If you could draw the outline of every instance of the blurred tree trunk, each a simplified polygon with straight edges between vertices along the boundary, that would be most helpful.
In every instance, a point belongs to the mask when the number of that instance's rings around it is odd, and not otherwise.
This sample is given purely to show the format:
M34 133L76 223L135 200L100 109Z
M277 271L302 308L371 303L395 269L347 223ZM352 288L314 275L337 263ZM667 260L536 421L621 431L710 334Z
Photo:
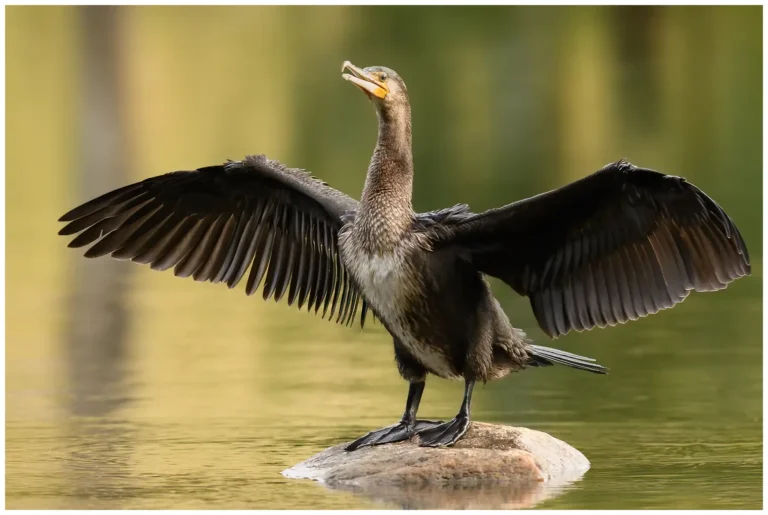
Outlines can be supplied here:
M130 265L106 258L88 260L78 257L75 261L71 284L65 351L69 370L70 412L76 415L103 415L112 411L125 397L123 381L128 316L124 303L126 276ZM79 200L85 201L122 185L128 181L127 131L122 109L123 97L120 76L124 61L120 50L122 19L126 8L115 7L79 6L80 33L84 36L81 43L81 178Z

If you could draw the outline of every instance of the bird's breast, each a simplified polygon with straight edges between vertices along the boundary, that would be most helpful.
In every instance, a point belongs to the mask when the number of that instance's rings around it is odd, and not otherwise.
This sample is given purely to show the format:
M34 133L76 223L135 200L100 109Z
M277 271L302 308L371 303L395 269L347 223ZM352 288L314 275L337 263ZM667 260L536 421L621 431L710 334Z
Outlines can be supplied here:
M363 296L380 318L389 326L391 332L397 328L402 330L397 332L405 332L409 313L422 294L421 281L418 264L419 260L419 249L405 238L385 249L375 248L369 244L370 234L364 231L364 227L350 226L341 231L339 239L340 253L344 265L351 275Z
M378 252L367 249L363 238L359 239L350 231L341 231L339 241L342 261L354 280L363 296L394 337L398 339L408 352L431 372L445 378L456 378L460 376L454 369L444 349L436 345L418 329L424 326L424 321L430 319L429 304L422 271L423 250L416 242L405 240L387 252Z
M362 245L356 244L353 236L341 241L341 255L344 264L354 279L364 297L382 317L394 316L399 314L408 298L408 292L412 287L413 278L409 275L403 254L396 249L390 252L379 253L367 251Z

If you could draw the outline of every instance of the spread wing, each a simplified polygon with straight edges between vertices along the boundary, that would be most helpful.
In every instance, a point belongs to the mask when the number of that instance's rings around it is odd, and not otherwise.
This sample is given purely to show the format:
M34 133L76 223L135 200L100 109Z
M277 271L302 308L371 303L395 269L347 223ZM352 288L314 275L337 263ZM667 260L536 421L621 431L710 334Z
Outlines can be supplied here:
M224 282L231 288L238 284L250 267L245 289L248 295L253 294L263 281L263 298L279 300L287 293L287 302L319 311L330 319L336 314L336 322L351 324L361 299L340 259L338 248L338 232L342 225L341 216L357 208L358 202L300 170L287 168L262 156L249 156L245 160L191 171L181 171L155 177L109 192L66 213L59 220L68 223L58 234L77 235L68 246L80 247L94 243L85 253L86 257L110 256L150 265L155 271L173 268L176 276L193 278L198 281ZM363 300L360 321L364 323L367 307Z
M528 296L539 324L548 335L556 337L574 329L578 331L622 323L671 307L685 299L691 291L711 291L725 288L727 283L750 273L749 255L745 243L733 222L715 202L699 189L681 178L635 167L625 161L618 161L587 177L562 188L479 214L466 216L433 232L435 249L448 245L456 245L479 271L501 279L521 295Z

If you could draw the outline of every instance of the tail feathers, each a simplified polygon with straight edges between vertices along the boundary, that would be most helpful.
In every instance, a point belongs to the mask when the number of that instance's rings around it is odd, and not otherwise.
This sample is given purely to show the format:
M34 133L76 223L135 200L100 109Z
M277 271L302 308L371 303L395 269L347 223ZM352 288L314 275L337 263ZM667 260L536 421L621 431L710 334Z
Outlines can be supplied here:
M529 345L527 349L531 359L529 365L536 366L545 366L552 365L556 363L578 369L600 374L608 374L608 369L596 363L594 359L552 348L536 345Z

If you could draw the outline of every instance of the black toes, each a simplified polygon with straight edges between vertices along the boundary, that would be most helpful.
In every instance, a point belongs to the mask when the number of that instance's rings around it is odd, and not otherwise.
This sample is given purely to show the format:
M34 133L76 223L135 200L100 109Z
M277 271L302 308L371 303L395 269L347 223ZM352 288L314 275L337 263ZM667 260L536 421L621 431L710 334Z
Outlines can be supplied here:
M452 445L460 439L466 432L470 424L469 418L464 416L459 416L450 421L419 432L420 445L432 447L448 446Z
M349 444L345 449L347 451L353 451L362 447L379 445L407 440L415 434L420 434L426 431L446 425L441 421L417 420L412 424L406 424L402 422L369 433Z
M349 444L345 449L347 451L353 451L359 448L367 446L380 445L388 443L392 443L409 439L414 434L413 430L413 426L408 426L402 423L401 423L375 431L369 433Z

